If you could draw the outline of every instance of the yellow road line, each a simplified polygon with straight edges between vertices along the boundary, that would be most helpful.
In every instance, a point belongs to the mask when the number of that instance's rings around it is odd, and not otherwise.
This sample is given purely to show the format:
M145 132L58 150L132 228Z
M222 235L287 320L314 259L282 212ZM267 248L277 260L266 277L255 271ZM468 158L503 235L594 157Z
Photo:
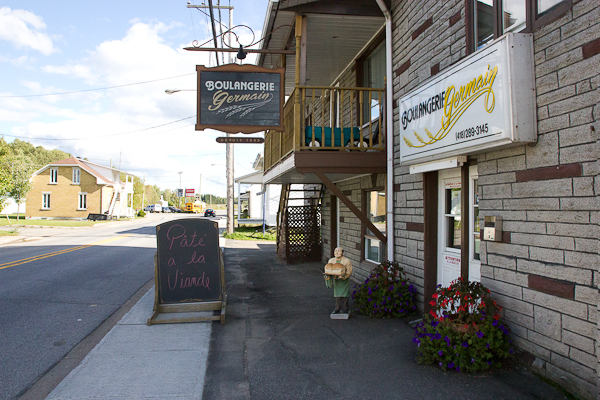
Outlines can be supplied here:
M6 263L0 265L0 270L23 264L67 253L107 243L121 239L126 237L133 236L130 234L126 234L128 235L124 235L103 240L86 245L83 245L71 248L49 253L44 254L27 258Z

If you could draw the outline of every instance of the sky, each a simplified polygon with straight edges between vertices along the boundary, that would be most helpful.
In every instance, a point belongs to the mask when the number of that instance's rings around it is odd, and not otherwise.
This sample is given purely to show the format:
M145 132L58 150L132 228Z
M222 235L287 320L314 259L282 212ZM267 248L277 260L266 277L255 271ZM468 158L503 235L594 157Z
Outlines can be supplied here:
M226 195L225 160L225 145L214 140L226 134L213 130L195 131L196 97L196 65L216 66L214 53L186 51L182 48L212 40L204 47L213 47L210 18L199 10L187 8L187 1L160 0L82 1L3 0L0 4L0 134L8 143L17 138L48 149L58 149L99 164L114 167L133 174L163 189L174 189L182 187L222 196ZM220 0L220 5L233 6L233 25L248 25L252 30L242 27L234 29L242 45L248 45L261 37L268 0ZM252 165L263 146L255 144L234 144L235 178L253 172ZM221 22L228 24L228 10L221 10ZM255 58L250 53L243 63L253 65ZM169 88L183 91L170 95L164 93ZM191 4L200 5L209 1L197 0Z

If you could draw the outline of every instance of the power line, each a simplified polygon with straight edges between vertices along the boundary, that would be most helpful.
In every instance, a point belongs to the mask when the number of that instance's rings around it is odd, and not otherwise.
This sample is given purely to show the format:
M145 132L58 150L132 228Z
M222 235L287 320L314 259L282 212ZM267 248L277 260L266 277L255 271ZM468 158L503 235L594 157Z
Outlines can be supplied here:
M196 115L184 118L174 121L163 124L141 129L137 130L130 131L117 133L113 134L105 135L91 137L69 138L41 138L3 134L5 136L17 138L21 138L37 140L48 141L59 141L82 140L93 139L110 137L127 134L140 132L149 130L154 129L196 117ZM167 132L173 130L181 129L195 124L189 124L184 126L160 132L159 133Z
M166 80L173 79L196 74L196 72L172 77L134 83L112 86L101 88L88 89L82 90L63 92L54 93L46 94L22 95L0 95L0 98L18 98L37 97L52 96L70 94L87 92L111 89L130 86L136 85L156 82Z

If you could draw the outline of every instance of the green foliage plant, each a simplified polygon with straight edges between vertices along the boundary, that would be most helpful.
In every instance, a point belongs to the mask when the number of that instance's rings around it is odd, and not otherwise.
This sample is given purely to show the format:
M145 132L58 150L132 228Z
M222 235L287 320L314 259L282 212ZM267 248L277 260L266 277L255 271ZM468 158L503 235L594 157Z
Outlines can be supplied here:
M448 369L467 372L475 372L498 368L513 354L512 343L509 338L509 327L500 320L501 307L491 298L489 289L478 282L470 282L459 278L451 283L447 288L440 285L432 297L430 313L416 327L414 341L419 348L418 362L422 364L432 364L437 365L444 370Z
M414 301L416 290L403 275L405 275L403 268L396 262L385 261L373 269L368 277L363 284L355 285L352 293L352 297L358 313L364 314L374 318L399 318L413 312L416 308Z
M137 214L138 217L144 217L146 216L146 212L143 210L139 210Z

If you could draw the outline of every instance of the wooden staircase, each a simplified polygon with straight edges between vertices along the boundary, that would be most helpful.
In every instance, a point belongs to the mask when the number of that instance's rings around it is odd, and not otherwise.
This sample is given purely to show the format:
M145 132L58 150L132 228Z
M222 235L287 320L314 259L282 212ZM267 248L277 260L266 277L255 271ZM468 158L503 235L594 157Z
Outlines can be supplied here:
M306 261L317 261L321 259L321 238L320 234L321 216L321 202L324 191L324 185L316 184L307 185L299 184L283 184L277 216L277 256L289 264Z

